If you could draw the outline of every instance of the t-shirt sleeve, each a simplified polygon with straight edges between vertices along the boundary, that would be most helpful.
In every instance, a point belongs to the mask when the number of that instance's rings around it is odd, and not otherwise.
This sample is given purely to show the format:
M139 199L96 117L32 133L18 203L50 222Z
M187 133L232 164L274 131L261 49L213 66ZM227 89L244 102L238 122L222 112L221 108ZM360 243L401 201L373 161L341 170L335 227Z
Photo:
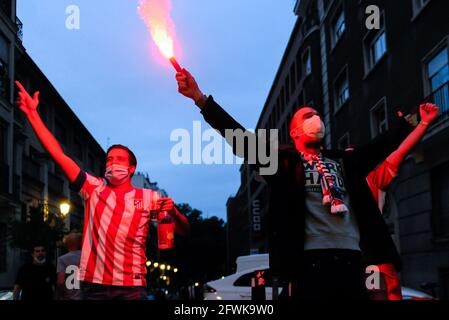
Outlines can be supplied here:
M57 263L57 267L56 272L58 273L60 272L65 273L67 265L66 264L63 258L64 257L59 257Z
M79 193L83 200L87 200L95 189L106 184L104 179L93 176L82 170L81 170L74 182L70 184L70 188L74 191Z
M369 184L371 188L375 188L379 190L385 191L389 186L397 175L398 168L393 165L388 161L386 160L379 166L370 173L367 178Z

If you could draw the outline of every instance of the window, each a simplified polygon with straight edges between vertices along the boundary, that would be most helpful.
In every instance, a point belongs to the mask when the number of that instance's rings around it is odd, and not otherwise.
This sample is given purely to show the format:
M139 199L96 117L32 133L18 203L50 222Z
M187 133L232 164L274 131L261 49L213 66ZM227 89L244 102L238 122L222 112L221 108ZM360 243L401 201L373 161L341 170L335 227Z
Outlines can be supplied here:
M337 110L343 106L349 99L350 97L349 86L347 76L347 71L345 70L339 77L336 82L335 84L336 100L336 108Z
M7 236L7 227L6 223L0 223L0 272L6 272L7 268L7 245L8 241Z
M311 74L312 72L312 65L310 48L309 47L306 51L306 52L303 57L303 61L305 76L307 76Z
M286 105L288 105L290 98L290 78L291 77L287 76L285 85L286 101Z
M440 114L446 114L449 110L449 89L448 91L449 75L448 52L446 47L437 54L427 63L427 67L428 85L430 89L433 102L438 105L442 109Z
M1 33L0 35L0 96L4 97L5 99L9 100L10 96L10 84L9 73L10 43Z
M337 17L333 22L332 25L332 46L334 47L342 37L346 30L346 25L345 16L343 11L342 9L340 13Z
M386 37L385 32L382 32L374 42L370 49L371 53L371 61L373 65L377 63L383 56L387 51L386 42Z
M42 120L47 127L50 125L48 125L47 112L47 108L45 104L41 102L40 100L39 105L37 110Z
M234 286L239 287L251 287L251 279L255 277L255 272L250 272L243 275L234 282ZM270 270L263 270L264 274L265 283L266 287L271 287L272 285L272 279Z
M413 5L414 15L417 16L421 11L429 2L431 0L411 0L413 1Z
M5 125L3 125L0 121L0 164L6 162L7 148L7 130Z
M372 138L374 138L388 129L388 121L387 116L386 99L384 98L379 102L372 108L370 113L371 129L371 134Z
M380 19L381 29L379 30L371 30L365 35L364 40L365 69L367 74L371 71L386 54L388 50L386 33L384 23L383 13Z
M443 165L439 167L434 168L431 172L432 194L432 200L433 206L432 210L433 220L433 225L434 237L437 239L449 239L449 199L447 195L449 194L449 185L447 182L449 178L449 161Z
M84 159L83 158L82 145L79 141L80 140L75 139L73 144L74 148L74 155L80 160Z
M300 51L297 52L296 61L296 70L297 80L296 78L297 83L300 83L301 79L302 72L301 67L302 69L302 58L300 52Z
M350 145L350 137L349 132L346 132L338 141L338 147L340 150L344 150L348 148Z
M296 68L295 63L293 63L290 70L290 90L292 94L293 94L296 88Z
M62 122L56 119L55 122L55 135L58 141L64 145L67 145L67 135L65 127Z
M95 172L95 167L96 169L95 163L95 159L91 153L89 151L88 156L88 164L87 162L88 167L91 172Z

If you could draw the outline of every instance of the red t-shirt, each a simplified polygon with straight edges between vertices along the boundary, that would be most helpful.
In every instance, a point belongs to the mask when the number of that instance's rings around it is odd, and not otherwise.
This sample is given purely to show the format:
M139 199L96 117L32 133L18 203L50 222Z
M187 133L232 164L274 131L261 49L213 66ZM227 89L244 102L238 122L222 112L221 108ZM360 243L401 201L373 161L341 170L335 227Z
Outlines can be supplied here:
M105 179L94 177L82 171L73 185L85 202L85 217L79 276L81 281L114 286L146 286L146 242L150 218L150 212L155 206L160 196L156 191L145 189L131 188L127 190L118 191L109 187Z

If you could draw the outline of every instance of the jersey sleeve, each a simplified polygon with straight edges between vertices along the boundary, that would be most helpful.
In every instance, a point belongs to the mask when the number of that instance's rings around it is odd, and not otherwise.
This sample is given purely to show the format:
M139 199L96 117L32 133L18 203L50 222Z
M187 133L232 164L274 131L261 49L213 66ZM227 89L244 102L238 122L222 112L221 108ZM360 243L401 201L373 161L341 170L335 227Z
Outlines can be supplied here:
M367 178L369 184L371 189L375 189L385 191L392 182L397 175L398 168L393 165L387 160L386 160L370 173Z
M73 183L70 184L70 187L73 191L78 192L83 200L87 200L91 195L96 188L100 187L105 185L106 183L104 179L93 176L82 170L81 170L78 176Z

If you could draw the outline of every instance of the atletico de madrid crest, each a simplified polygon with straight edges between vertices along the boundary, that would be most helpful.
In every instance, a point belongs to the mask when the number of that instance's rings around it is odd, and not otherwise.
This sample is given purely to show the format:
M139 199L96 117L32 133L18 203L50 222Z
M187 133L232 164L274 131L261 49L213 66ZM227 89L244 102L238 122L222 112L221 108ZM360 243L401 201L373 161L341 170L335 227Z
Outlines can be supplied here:
M136 199L135 201L134 199L134 204L135 208L139 210L143 209L143 200L141 199Z

